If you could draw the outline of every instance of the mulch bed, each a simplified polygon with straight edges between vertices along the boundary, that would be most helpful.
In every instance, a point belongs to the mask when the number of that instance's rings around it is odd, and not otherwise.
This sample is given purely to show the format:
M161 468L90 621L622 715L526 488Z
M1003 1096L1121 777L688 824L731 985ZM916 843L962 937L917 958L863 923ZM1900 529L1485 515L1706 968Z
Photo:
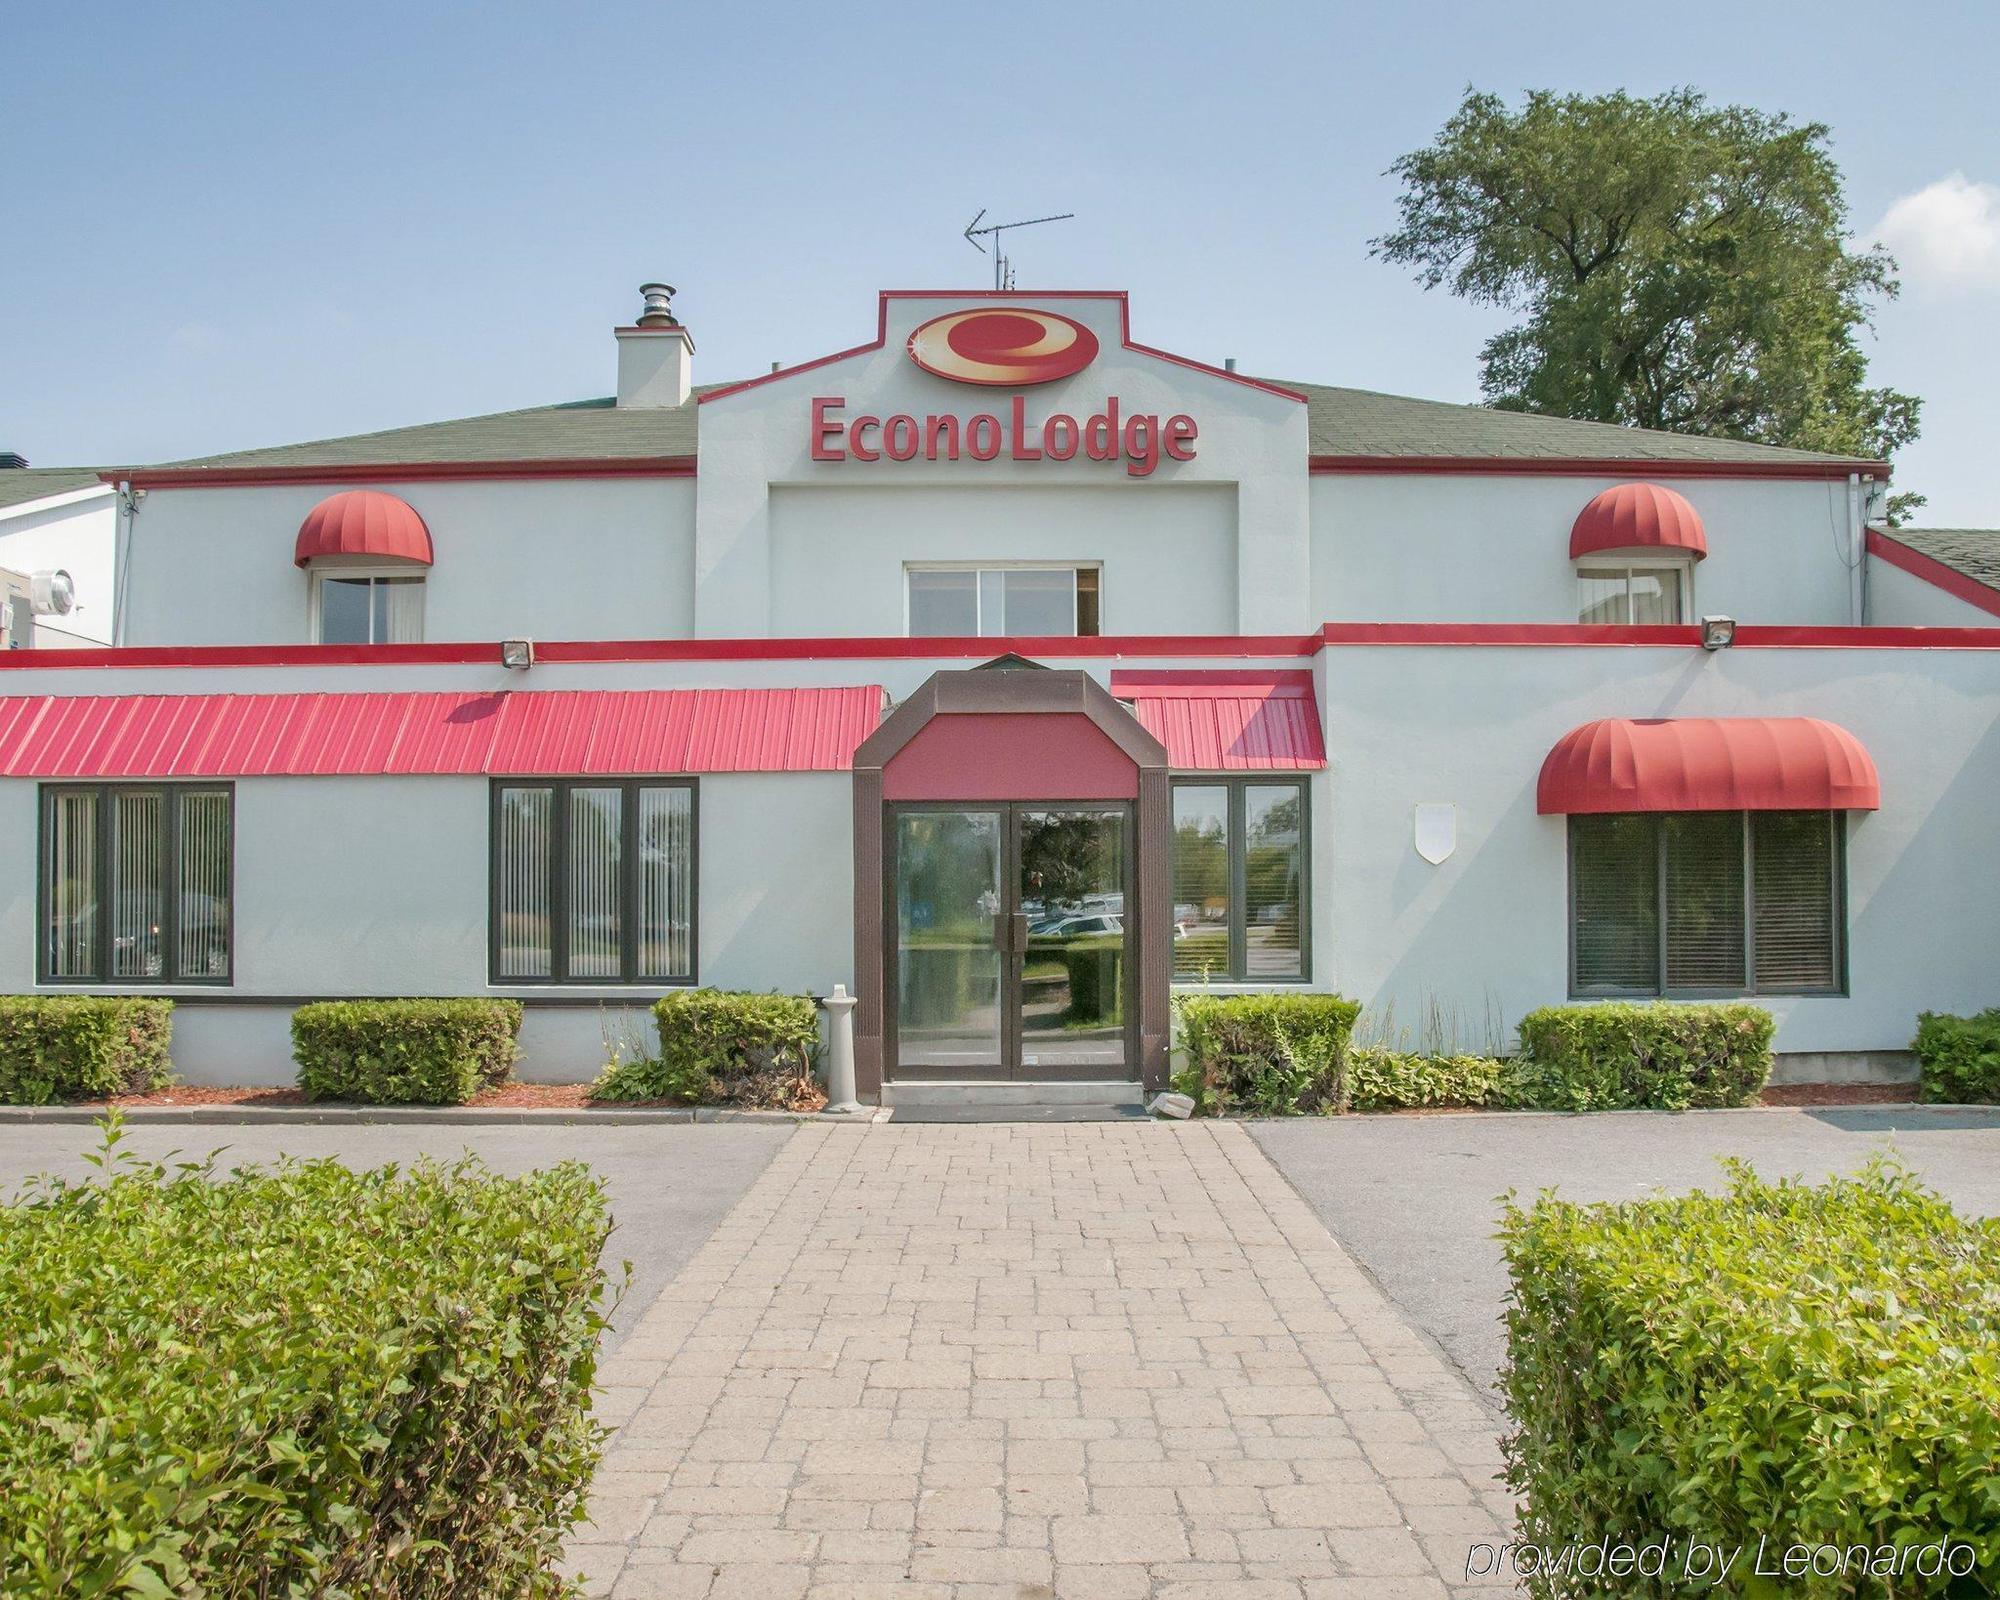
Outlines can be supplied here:
M1762 1092L1761 1103L1767 1106L1798 1107L1917 1103L1919 1095L1919 1084L1911 1082L1892 1084L1804 1084L1769 1086Z
M284 1087L176 1086L160 1091L74 1103L90 1107L115 1105L125 1108L211 1106L240 1106L248 1108L284 1108L312 1104L330 1109L352 1104L332 1100L311 1102L300 1089ZM521 1108L554 1110L647 1108L680 1105L677 1101L662 1099L603 1102L588 1099L587 1084L551 1084L509 1083L484 1091L465 1104L471 1108Z

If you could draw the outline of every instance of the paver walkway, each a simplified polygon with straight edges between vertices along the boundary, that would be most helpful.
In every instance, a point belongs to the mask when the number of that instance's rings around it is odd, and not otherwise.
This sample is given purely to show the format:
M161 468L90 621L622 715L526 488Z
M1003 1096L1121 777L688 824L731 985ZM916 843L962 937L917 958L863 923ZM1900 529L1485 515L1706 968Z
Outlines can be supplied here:
M1456 1593L1471 1541L1498 1542L1507 1515L1491 1413L1382 1297L1241 1128L1227 1123L914 1126L802 1127L604 1367L606 1420L620 1425L597 1478L592 1524L571 1555L596 1596L847 1600L1087 1600L1150 1596L1384 1600Z

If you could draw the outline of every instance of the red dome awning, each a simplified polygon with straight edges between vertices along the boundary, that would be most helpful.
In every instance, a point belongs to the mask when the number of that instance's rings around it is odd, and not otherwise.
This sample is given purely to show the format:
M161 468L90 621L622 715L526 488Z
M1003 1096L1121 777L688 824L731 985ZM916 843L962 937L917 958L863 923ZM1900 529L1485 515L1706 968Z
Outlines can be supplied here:
M420 515L406 501L376 490L348 490L334 495L315 506L302 522L295 547L295 565L302 567L324 557L356 557L431 565L434 559L431 537Z
M1880 804L1880 782L1872 759L1853 734L1829 722L1807 717L1604 719L1583 724L1560 739L1542 764L1536 807L1542 814L1755 810L1876 810Z
M1669 488L1644 481L1618 484L1595 496L1580 512L1571 529L1570 558L1614 550L1664 549L1687 553L1697 560L1707 555L1705 535L1699 515L1685 498Z

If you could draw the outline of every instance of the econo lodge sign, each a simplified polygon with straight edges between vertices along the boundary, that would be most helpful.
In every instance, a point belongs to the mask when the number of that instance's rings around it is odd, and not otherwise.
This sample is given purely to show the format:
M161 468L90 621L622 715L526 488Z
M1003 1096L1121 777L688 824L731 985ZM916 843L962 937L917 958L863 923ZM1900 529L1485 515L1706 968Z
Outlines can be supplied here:
M813 461L1009 460L1022 462L1083 460L1124 463L1128 476L1148 477L1163 460L1192 461L1199 427L1187 414L1123 413L1120 398L1109 396L1101 410L1083 417L1057 411L1030 422L1025 395L1015 394L1003 412L848 415L845 396L818 396L811 401L810 452ZM958 383L991 387L1025 388L1071 376L1089 366L1099 352L1098 340L1088 327L1060 314L1024 308L995 308L947 313L923 323L910 335L906 348L911 361L926 373Z

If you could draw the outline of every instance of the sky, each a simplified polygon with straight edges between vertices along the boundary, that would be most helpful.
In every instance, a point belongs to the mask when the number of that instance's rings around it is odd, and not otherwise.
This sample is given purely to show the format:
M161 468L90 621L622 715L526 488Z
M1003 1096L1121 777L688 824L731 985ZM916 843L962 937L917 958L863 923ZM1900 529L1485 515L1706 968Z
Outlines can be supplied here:
M1421 287L1368 249L1395 221L1392 161L1431 139L1466 90L1654 93L1675 85L1829 126L1860 242L1887 241L1902 264L1903 292L1864 338L1872 378L1924 398L1923 437L1896 462L1896 487L1929 496L1920 524L2000 527L2000 118L1993 113L2000 7L1993 4L1618 3L1108 5L404 4L75 4L11 6L0 47L0 445L45 466L167 460L609 393L616 363L611 328L635 316L640 281L674 282L702 383L752 375L871 338L877 288L990 287L992 266L960 236L966 222L1076 212L1009 241L1020 288L1128 288L1136 339L1254 374L1476 401L1479 346L1506 318Z

